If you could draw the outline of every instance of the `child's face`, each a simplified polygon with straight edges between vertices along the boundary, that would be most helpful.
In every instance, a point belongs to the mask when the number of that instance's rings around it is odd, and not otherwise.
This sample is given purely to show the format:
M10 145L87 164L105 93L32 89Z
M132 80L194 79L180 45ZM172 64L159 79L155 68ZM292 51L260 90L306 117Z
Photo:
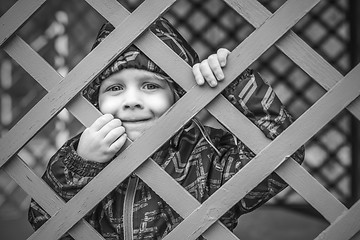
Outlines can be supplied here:
M128 136L132 140L134 140L140 136L143 132L154 124L156 120L172 106L175 101L174 94L166 80L161 79L151 72L145 70L133 69L125 69L112 75L101 83L99 91L99 109L103 114L108 113L112 114L115 118L119 118L122 122Z

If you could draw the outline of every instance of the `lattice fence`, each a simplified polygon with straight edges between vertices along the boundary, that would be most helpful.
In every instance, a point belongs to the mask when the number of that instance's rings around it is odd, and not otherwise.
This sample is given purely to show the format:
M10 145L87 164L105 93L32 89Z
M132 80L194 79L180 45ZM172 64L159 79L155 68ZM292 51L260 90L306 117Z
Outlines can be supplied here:
M233 48L225 74L228 78L217 88L208 92L193 86L186 80L192 77L190 67L180 59L149 31L141 32L176 1L174 0L143 1L131 14L115 1L86 1L117 28L106 40L107 44L102 44L83 59L64 77L52 67L19 36L14 33L46 1L20 0L0 18L0 42L4 50L46 90L36 103L0 140L1 168L53 217L28 239L55 239L68 231L77 239L102 239L82 218L90 210L108 193L133 171L151 187L183 217L184 221L165 238L168 239L195 239L202 234L208 239L238 239L216 220L267 175L274 170L330 223L329 227L319 235L317 239L349 239L360 230L360 210L359 201L348 209L303 168L287 157L303 144L345 108L359 119L360 115L359 99L353 102L359 95L360 82L356 79L360 69L359 65L344 76L327 62L290 29L320 1L310 0L297 1L289 0L273 13L254 0L224 1L252 25L255 29L241 44ZM152 59L188 92L167 115L163 116L157 124L118 156L118 161L114 161L80 192L66 204L48 188L17 153L31 138L65 107L85 126L87 127L100 113L77 93L104 68L109 59L113 59L134 40L137 46ZM160 147L171 135L193 116L204 107L216 118L250 147L257 155L254 159L217 192L201 205L197 202L156 164L150 160L146 160L156 148ZM271 142L264 138L261 132L221 96L217 96L236 76L260 57L274 45L327 91L309 108L298 116L297 121L275 140ZM169 132L160 134L159 129L166 125ZM66 71L60 63L59 72ZM239 118L243 122L242 127L238 127ZM127 157L137 160L125 162ZM128 35L121 35L126 28ZM246 176L252 175L251 182ZM143 151L136 151L141 147ZM185 105L187 110L183 112Z

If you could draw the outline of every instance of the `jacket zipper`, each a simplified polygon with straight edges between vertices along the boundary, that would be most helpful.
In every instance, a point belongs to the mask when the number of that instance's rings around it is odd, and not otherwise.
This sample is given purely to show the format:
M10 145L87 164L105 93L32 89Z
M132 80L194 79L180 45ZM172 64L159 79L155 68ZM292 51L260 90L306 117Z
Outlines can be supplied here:
M123 208L124 208L123 212L124 232L124 239L127 240L133 240L133 209L136 190L138 183L139 178L134 174L129 177L129 181L127 187L125 195L124 204Z

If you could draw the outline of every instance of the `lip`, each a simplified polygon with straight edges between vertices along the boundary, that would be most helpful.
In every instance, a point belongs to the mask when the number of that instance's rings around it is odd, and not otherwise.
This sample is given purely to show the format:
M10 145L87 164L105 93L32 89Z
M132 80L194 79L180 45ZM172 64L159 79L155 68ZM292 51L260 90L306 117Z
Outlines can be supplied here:
M146 125L150 123L152 119L134 119L132 120L122 120L122 122L125 127L127 126L130 127L128 126L132 126L136 127L134 126Z
M135 119L121 120L123 123L131 123L129 124L134 123L141 123L150 121L152 119L148 118L150 119Z

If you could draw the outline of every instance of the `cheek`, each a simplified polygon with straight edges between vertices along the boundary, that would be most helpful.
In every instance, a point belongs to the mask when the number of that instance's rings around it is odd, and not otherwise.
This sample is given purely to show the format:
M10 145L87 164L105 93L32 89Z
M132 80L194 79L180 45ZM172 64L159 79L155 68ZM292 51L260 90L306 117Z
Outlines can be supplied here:
M168 110L174 103L174 98L173 94L164 94L155 99L153 99L152 103L154 112L156 112L157 116L160 116Z
M103 114L108 113L114 114L113 113L113 112L115 109L116 104L114 100L108 97L102 97L104 98L99 98L99 109Z

